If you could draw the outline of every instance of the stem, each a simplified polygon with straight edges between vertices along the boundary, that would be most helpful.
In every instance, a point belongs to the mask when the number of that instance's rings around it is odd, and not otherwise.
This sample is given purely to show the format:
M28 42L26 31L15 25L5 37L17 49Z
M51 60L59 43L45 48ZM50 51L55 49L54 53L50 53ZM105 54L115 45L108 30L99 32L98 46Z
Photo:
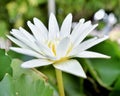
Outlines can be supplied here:
M46 80L44 81L48 81L48 77L43 74L43 73L39 71L34 68L31 69L36 72L38 74L43 78Z
M62 71L58 70L60 69L55 69L56 73L57 83L58 84L59 96L65 96L63 83L62 76Z
M84 79L82 78L80 78L80 93L83 94L84 94L84 90L83 92L84 89L84 86L83 85Z
M55 0L48 0L48 12L50 16L50 13L54 13L55 15Z

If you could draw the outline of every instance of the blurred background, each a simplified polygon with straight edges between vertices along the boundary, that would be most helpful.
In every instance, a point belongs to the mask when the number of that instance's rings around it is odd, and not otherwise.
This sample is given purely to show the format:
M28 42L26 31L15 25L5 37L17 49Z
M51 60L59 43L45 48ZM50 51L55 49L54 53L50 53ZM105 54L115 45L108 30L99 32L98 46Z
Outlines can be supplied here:
M97 59L90 59L78 60L84 63L82 66L85 66L88 79L86 80L81 79L80 81L78 77L77 77L69 75L65 73L64 74L65 91L67 95L65 96L120 96L120 0L53 0L55 5L53 9L56 15L56 16L60 26L65 17L68 13L72 13L73 17L73 28L80 18L84 18L87 20L85 21L90 20L94 23L99 23L99 25L95 31L90 34L92 36L96 36L109 35L110 39L90 49L111 56L111 60ZM11 42L6 38L6 34L9 34L10 30L16 28L22 27L29 31L30 31L26 23L28 20L32 21L33 17L39 18L47 27L48 25L49 10L50 8L48 2L51 0L0 0L0 48L8 50L11 45ZM39 69L43 71L43 73L47 74L51 83L51 85L55 85L55 81L53 73L54 72L49 70L45 67L46 68ZM17 57L22 60L26 60L32 58L9 51L8 54L13 58L17 58ZM5 72L0 76L0 81L4 76ZM8 70L8 73L12 74L11 71ZM78 81L80 86L77 85L79 84L75 81ZM0 70L3 70L2 67Z
M32 20L33 17L37 17L38 18L45 23L47 27L48 13L48 0L3 0L5 1L0 0L0 36L6 37L5 36L5 34L10 32L9 31L13 28L17 28L21 26L25 27L27 19L28 20ZM107 14L113 13L115 16L117 20L117 24L118 23L120 22L120 0L73 0L55 0L55 10L57 18L60 24L62 24L61 23L66 15L69 13L72 13L74 18L73 19L74 22L78 21L79 19L83 17L87 20L89 19L93 20L93 19L95 12L96 12L101 9L104 9Z
M87 20L91 20L94 22L96 22L95 13L101 9L103 9L105 13L100 13L103 17L98 17L99 21L99 24L98 29L104 29L103 31L110 31L114 24L114 26L120 22L120 0L73 0L53 0L55 2L55 6L53 6L56 14L57 19L60 25L64 18L68 13L72 13L73 15L73 22L78 22L79 19L84 17ZM48 12L50 8L48 8L49 6L49 1L53 1L51 0L3 0L5 1L0 0L0 37L6 38L5 34L9 34L9 31L13 28L17 28L21 26L27 28L25 29L29 28L26 26L26 21L31 20L32 20L33 16L39 18L47 27L48 15L49 12ZM107 19L108 19L108 15L112 14L111 13L115 16L116 21L113 20L112 26L108 24L109 23ZM107 16L103 16L103 14L106 15L107 13ZM2 38L0 41L4 41ZM1 47L5 47L2 45L1 43ZM104 28L107 26L109 28ZM112 38L114 39L113 35ZM118 29L118 24L117 27ZM103 32L105 33L107 32ZM116 31L116 28L115 29Z

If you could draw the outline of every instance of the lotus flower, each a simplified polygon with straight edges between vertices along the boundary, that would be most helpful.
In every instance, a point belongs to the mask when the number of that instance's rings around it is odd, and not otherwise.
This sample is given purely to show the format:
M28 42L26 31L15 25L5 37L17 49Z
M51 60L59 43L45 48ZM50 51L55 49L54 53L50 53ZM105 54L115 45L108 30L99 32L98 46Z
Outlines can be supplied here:
M109 36L104 36L100 38L96 37L83 41L88 34L96 28L98 24L91 24L91 21L84 22L86 21L84 19L80 19L78 24L73 28L75 29L71 29L72 23L72 14L68 14L64 20L59 30L58 23L55 16L51 12L49 19L48 30L41 21L36 18L33 18L33 20L34 24L29 21L28 20L27 24L30 29L32 33L31 35L28 31L27 31L21 27L18 29L11 29L13 30L9 33L13 36L8 35L7 37L12 41L18 45L20 47L11 47L10 49L16 52L27 55L32 56L37 58L27 61L22 64L21 63L21 67L26 68L32 68L36 67L45 66L52 64L54 68L58 69L65 72L81 77L86 78L86 75L80 63L75 59L73 59L74 57L83 58L108 58L110 57L103 54L102 54L90 51L88 51L86 50L101 42L107 39L108 37Z

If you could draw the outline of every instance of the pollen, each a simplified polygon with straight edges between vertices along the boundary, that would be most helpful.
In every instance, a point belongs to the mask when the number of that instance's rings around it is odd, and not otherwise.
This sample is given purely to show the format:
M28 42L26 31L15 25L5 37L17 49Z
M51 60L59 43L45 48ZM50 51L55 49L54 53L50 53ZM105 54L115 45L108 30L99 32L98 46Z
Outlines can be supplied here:
M68 57L62 57L64 58L60 58L60 59L55 61L54 64L57 64L65 61L69 59Z
M52 45L52 51L56 57L56 47L53 43Z
M72 44L70 44L68 49L66 53L66 55L67 57L73 48Z
M56 46L55 42L50 41L49 43L48 41L48 47L51 48L52 51L55 56L56 56Z

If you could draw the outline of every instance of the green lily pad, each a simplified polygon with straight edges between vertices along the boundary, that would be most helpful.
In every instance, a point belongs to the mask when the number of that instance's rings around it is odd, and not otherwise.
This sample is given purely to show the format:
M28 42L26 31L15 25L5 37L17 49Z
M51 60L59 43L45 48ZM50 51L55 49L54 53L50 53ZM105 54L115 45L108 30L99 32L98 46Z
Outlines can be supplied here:
M7 73L6 73L3 79L0 83L0 96L15 96L14 88L12 80L12 77Z
M30 69L24 69L20 67L20 66L22 62L19 60L15 59L11 62L13 63L11 65L13 70L13 74L12 78L10 75L5 75L4 79L0 82L0 88L3 90L0 90L0 96L17 96L15 95L20 96L52 96L53 92L52 88L50 86L47 82L45 82L41 75L40 76L39 71L37 74L37 71L34 71ZM5 89L2 89L3 88Z

